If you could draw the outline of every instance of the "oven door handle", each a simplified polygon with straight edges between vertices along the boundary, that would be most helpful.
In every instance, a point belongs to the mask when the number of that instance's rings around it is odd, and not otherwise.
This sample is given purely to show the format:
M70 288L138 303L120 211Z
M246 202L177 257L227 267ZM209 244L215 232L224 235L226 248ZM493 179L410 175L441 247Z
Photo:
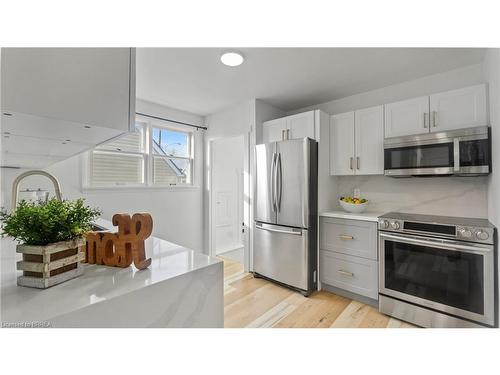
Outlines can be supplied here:
M493 247L492 245L485 245L481 244L467 245L459 244L455 242L451 241L437 241L429 239L421 239L413 237L400 236L389 234L384 233L380 233L380 238L387 239L397 241L409 244L421 245L426 246L444 249L454 251L460 251L480 253L486 253L492 251Z

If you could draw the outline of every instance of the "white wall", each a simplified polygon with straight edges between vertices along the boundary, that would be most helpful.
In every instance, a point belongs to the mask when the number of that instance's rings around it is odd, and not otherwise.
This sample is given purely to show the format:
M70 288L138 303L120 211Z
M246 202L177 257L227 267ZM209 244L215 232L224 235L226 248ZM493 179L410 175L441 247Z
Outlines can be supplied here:
M287 114L297 113L312 109L320 109L331 114L336 114L383 104L438 92L450 90L473 85L485 82L483 70L483 64L476 64L470 66L405 82L335 100L291 111Z
M489 176L488 187L488 219L498 228L500 228L500 49L489 49L486 55L484 65L485 77L489 84L489 98L490 120L492 128L492 157L493 173ZM498 257L498 280L500 280L500 257ZM500 311L500 287L498 293L498 311ZM499 251L497 245L497 252Z
M360 188L362 195L371 201L370 210L385 212L396 211L442 215L452 215L470 217L488 217L487 188L487 177L453 178L438 177L428 178L395 179L382 176L345 176L337 178L337 193L336 200L342 194L352 194L355 187ZM301 112L312 109L320 109L330 114L336 114L410 98L472 85L485 82L483 64L478 64L382 88L340 99L292 111L288 114Z
M154 223L153 234L166 240L197 250L204 250L203 233L203 203L202 198L203 176L203 131L197 131L195 135L195 161L194 174L197 187L193 188L168 189L118 189L82 191L82 172L83 156L76 156L51 166L45 169L54 175L60 180L63 196L68 199L85 198L88 204L99 207L103 212L102 218L110 219L116 213L150 212L153 217ZM140 100L136 100L136 111L199 125L203 125L203 118L198 116ZM24 170L16 170L2 169L2 206L10 207L10 192L13 179ZM29 177L21 188L32 187L41 187L54 191L44 178L37 177Z
M489 98L490 120L492 128L492 157L493 173L489 176L488 187L488 196L489 200L488 215L490 221L500 227L500 163L500 49L489 49L486 55L484 68L485 72L485 77L489 84Z

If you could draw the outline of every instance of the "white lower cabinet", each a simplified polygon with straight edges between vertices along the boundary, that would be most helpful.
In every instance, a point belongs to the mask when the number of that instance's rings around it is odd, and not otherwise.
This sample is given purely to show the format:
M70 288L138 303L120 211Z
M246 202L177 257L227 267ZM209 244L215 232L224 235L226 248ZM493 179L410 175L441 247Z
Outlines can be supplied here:
M377 238L377 227L375 223L366 221L334 218L325 217L321 218L320 243L321 250L327 250L353 256L376 260L377 258L377 248L376 244Z
M320 250L320 268L321 282L354 293L374 299L378 299L378 265L377 261L367 259L363 258L350 256L343 254Z
M377 222L326 217L320 217L319 245L320 251L320 277L321 283L376 300L378 299L378 249Z

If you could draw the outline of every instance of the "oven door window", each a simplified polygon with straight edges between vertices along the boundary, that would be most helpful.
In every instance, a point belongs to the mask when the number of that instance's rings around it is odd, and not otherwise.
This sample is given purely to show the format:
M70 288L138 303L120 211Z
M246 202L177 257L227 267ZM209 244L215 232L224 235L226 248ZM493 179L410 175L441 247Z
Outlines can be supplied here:
M460 252L385 240L385 268L384 273L385 288L406 294L479 314L484 314L483 255Z
M407 147L386 149L385 148L384 163L386 170L395 169L433 168L444 167L448 167L452 168L454 165L453 148L453 144L452 142L446 143Z
M483 140L460 141L459 145L460 153L460 166L467 167L480 166L484 166L489 165L490 156L489 149L489 139L481 139Z

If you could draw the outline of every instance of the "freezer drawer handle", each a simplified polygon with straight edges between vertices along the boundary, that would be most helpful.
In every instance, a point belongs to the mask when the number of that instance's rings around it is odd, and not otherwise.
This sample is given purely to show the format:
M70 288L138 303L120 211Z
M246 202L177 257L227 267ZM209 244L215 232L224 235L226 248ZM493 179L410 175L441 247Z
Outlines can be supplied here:
M338 274L339 273L344 276L353 277L354 277L354 273L342 270L338 270Z
M300 230L289 230L291 231L286 230L274 229L267 227L263 227L262 225L256 224L257 228L272 232L288 234L297 235L301 236L302 235L302 231Z
M348 235L342 234L338 236L340 238L344 240L353 240L354 238L355 237Z

